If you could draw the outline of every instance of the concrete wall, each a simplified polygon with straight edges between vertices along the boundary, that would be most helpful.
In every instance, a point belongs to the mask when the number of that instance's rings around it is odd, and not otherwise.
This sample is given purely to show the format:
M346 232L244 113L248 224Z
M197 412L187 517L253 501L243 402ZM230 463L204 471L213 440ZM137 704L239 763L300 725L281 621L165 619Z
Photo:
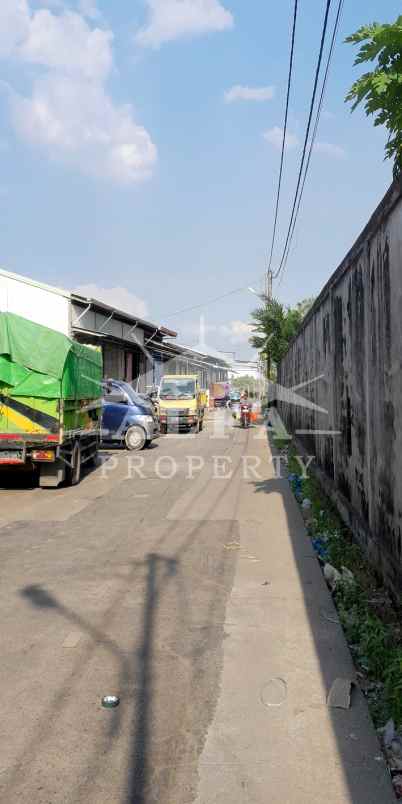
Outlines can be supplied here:
M36 323L58 331L66 335L70 335L70 296L68 292L39 283L25 277L0 270L0 311L13 313L28 319Z
M279 402L279 411L289 431L296 434L310 454L316 456L316 465L323 481L335 499L345 519L390 587L399 594L402 590L402 235L402 180L393 184L352 249L324 288L306 319L302 330L292 344L279 369L279 383L288 387L310 382L297 392L327 411L327 413ZM300 430L339 431L339 435L300 433Z

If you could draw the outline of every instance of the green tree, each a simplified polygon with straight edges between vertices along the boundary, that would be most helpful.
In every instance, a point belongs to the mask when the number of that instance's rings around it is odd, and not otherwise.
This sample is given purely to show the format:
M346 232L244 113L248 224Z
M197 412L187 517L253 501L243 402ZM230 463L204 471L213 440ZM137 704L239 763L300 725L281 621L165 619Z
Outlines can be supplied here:
M402 171L402 15L392 24L384 24L374 23L363 27L347 38L346 42L361 45L355 60L356 65L377 60L377 64L373 70L364 74L354 82L345 100L353 102L352 111L364 100L366 115L374 115L374 125L385 125L390 135L385 148L386 158L394 159L394 177Z
M252 325L254 333L250 339L251 345L257 349L267 362L267 374L270 376L286 352L290 342L297 333L304 318L313 303L314 299L310 298L301 302L294 308L286 307L277 300L264 298L264 305L258 308L252 312Z
M234 378L231 382L232 387L241 392L243 389L247 389L251 395L255 395L258 391L259 387L259 381L254 377L250 375L246 375Z

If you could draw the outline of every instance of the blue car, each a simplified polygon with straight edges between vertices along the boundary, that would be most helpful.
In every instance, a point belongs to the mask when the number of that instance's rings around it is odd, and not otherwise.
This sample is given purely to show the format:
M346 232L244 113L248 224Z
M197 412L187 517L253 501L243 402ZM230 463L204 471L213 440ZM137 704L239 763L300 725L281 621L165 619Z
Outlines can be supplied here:
M159 422L151 402L147 400L134 391L130 384L122 381L108 380L103 383L102 441L123 444L130 450L140 450L150 445L152 441L160 435Z

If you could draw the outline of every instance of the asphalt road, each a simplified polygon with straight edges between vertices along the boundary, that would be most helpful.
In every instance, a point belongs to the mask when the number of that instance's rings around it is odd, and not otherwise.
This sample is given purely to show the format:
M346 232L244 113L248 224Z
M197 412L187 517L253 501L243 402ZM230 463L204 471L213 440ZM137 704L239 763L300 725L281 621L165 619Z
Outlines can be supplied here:
M220 411L199 436L163 437L151 449L138 454L105 451L102 464L73 489L43 490L29 487L29 480L0 492L0 637L1 661L0 800L10 804L297 804L387 804L393 800L385 770L378 759L379 747L363 700L356 698L350 711L329 713L325 697L335 676L352 676L353 668L340 626L333 625L336 615L286 481L275 480L263 427L241 431ZM120 696L120 705L111 711L102 707L101 698L109 693Z
M191 510L176 519L172 509L195 482L204 459L208 478L204 492L207 501L209 486L213 485L213 454L231 457L236 465L247 447L247 433L229 429L227 439L211 438L211 431L194 436L160 438L150 450L134 454L118 451L103 454L104 463L73 489L45 490L29 489L30 479L0 492L1 648L2 721L0 759L0 788L2 800L11 804L58 804L62 802L157 802L182 804L195 798L197 762L216 702L220 678L226 601L232 585L236 555L223 546L237 539L236 523L228 516L227 521L211 521L207 514L202 521L191 521ZM121 704L113 711L101 708L101 696L111 693L120 695ZM177 784L174 771L178 764L187 771Z

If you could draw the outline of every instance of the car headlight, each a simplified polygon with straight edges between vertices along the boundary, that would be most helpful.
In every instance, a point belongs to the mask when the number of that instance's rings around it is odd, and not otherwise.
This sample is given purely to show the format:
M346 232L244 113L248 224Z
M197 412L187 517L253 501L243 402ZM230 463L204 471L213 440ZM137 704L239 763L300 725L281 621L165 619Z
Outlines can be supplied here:
M154 420L152 415L137 415L136 420L141 424L147 425L153 423Z

